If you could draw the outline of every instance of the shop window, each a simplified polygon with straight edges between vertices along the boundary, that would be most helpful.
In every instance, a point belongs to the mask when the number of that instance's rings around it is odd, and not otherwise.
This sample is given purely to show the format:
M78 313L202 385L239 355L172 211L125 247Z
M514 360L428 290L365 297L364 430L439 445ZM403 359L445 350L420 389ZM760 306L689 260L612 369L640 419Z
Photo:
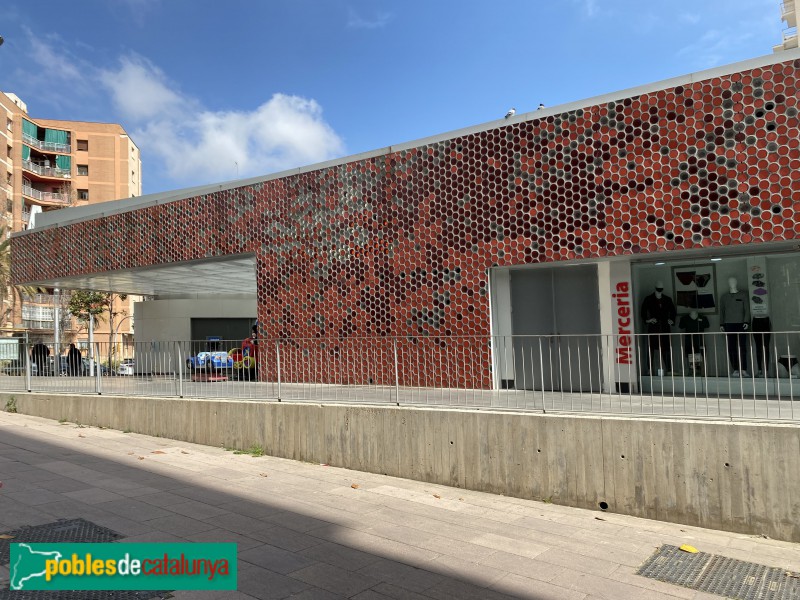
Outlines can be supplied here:
M88 151L88 140L84 140L78 139L77 142L77 150L80 151Z
M89 174L89 169L88 165L77 165L77 175L82 176L88 176Z
M87 189L78 189L78 199L81 200L89 200L89 190Z

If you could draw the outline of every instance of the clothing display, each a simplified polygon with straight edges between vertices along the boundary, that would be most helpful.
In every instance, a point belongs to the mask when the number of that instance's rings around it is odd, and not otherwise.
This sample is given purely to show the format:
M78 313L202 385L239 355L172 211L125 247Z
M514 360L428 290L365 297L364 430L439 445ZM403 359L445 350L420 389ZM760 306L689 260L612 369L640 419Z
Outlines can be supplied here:
M670 320L674 322L677 316L676 309L672 299L662 293L660 299L655 292L644 299L642 307L642 317L646 324L648 333L653 334L648 336L648 371L652 372L660 367L666 372L671 371L671 335L657 335L660 334L669 334L671 330ZM655 319L655 324L646 322ZM657 363L656 356L661 357Z
M769 317L753 317L752 322L751 329L753 341L753 348L758 366L759 371L765 375L767 374L770 364L770 350L769 350L771 334L771 322Z
M704 346L704 336L698 334L703 333L709 326L709 321L707 317L703 315L696 315L696 318L692 318L691 315L683 315L679 323L679 328L685 331L688 335L684 336L684 350L686 355L703 352Z
M720 323L724 325L730 323L748 324L750 320L750 301L748 293L744 291L728 292L722 295L719 303Z
M671 328L669 321L675 321L677 316L676 309L674 304L671 298L663 294L659 297L654 293L647 296L643 302L641 316L647 326L648 333L671 333ZM648 323L651 319L656 319L656 323Z
M725 323L723 327L726 334L729 359L732 372L747 371L748 362L747 357L747 335L745 327L745 323Z

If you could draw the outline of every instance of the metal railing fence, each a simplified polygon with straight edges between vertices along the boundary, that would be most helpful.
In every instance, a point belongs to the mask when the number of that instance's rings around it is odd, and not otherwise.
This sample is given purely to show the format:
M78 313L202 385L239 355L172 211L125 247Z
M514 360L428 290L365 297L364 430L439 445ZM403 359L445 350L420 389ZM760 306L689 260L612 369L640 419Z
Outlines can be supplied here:
M54 192L45 192L32 188L33 187L23 185L22 191L23 195L33 198L40 201L64 204L69 204L69 197L65 194Z
M49 142L37 139L23 133L23 142L32 147L49 152L71 153L71 145L55 142Z
M70 359L67 343L55 349L51 340L21 344L18 358L0 360L0 389L6 391L223 398L270 401L350 402L532 411L761 419L800 421L800 364L800 331L774 332L724 332L673 334L506 336L406 336L402 337L261 339L255 349L238 340L134 342L130 356L121 357L108 343L97 342Z
M68 170L61 169L57 167L53 167L40 164L27 160L23 160L22 163L23 168L43 176L62 178L71 178L71 172Z

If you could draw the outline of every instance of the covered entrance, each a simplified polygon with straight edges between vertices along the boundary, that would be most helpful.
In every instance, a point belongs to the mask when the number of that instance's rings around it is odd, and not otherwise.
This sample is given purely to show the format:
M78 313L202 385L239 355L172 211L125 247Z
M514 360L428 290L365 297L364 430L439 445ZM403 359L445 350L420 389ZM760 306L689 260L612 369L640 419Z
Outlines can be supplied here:
M496 364L500 377L499 387L519 389L572 392L585 391L600 391L602 384L600 373L603 355L601 336L597 264L571 266L524 268L496 270L492 277L494 321L497 325L494 343ZM506 316L499 313L506 310L510 313ZM506 302L498 302L500 296ZM504 309L498 304L507 304Z

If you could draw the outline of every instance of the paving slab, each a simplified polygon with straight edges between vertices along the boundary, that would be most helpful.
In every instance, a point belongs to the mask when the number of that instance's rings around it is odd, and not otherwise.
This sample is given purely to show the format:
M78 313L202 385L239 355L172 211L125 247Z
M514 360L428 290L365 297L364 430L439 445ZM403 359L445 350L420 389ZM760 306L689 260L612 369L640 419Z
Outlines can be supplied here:
M704 551L800 571L800 545L757 537L536 502L285 459L239 455L221 449L105 429L68 426L30 416L0 412L0 532L79 516L125 535L121 542L235 542L239 553L239 590L235 592L175 592L174 599L238 600L294 598L300 600L386 600L477 599L595 600L611 598L710 600L713 596L637 576L635 571L661 544L691 544ZM0 567L0 580L8 573Z

